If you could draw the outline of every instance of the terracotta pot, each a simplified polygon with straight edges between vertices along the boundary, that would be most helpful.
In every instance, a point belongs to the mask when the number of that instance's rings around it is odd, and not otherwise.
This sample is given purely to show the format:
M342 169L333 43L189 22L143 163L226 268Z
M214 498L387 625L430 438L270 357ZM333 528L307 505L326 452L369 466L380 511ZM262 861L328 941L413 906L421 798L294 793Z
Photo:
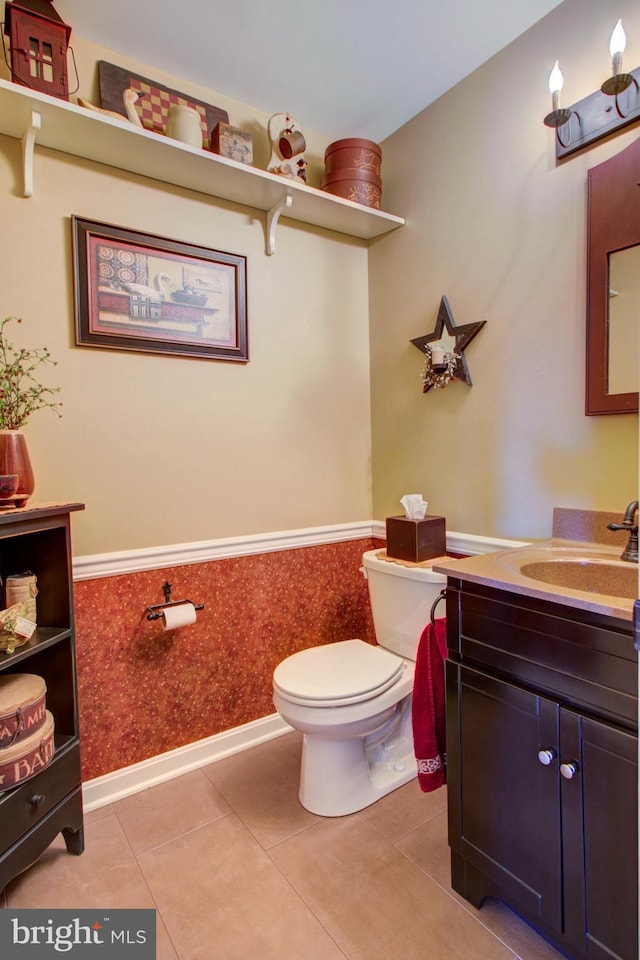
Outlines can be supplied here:
M0 434L0 474L17 474L19 478L15 494L9 499L17 506L24 506L35 489L35 481L25 437L21 430L15 430L1 429Z
M343 169L357 169L369 172L370 176L379 180L381 175L382 152L380 146L372 141L356 138L348 138L331 143L325 152L325 170L327 175Z

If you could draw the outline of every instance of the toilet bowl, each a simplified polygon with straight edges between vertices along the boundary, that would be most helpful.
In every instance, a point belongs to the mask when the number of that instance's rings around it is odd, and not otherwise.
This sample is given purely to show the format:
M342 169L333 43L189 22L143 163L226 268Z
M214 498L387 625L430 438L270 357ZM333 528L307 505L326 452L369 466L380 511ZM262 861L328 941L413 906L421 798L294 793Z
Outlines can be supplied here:
M341 816L360 810L417 776L413 747L411 704L417 646L432 606L447 580L427 567L408 567L380 558L378 550L363 554L363 570L368 582L377 646L355 639L305 649L285 659L274 669L272 701L283 719L303 734L299 797L304 808L321 816Z

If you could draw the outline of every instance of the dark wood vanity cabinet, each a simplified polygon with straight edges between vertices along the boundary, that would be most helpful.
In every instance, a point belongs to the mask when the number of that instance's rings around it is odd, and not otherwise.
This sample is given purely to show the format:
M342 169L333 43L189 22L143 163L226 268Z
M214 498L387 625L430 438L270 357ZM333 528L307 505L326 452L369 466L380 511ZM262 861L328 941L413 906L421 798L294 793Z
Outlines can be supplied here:
M638 960L637 654L633 647L631 623L450 578L447 595L448 660L447 665L447 730L449 822L453 888L478 908L486 896L498 897L519 913L569 957L596 960Z
M0 575L3 583L7 575L30 571L37 576L37 628L31 638L11 654L0 652L0 673L29 673L43 677L46 684L46 708L53 716L55 725L53 758L40 772L11 789L0 792L0 889L37 859L61 831L70 853L80 854L84 848L76 675L71 558L70 513L84 508L81 503L36 506L0 512Z

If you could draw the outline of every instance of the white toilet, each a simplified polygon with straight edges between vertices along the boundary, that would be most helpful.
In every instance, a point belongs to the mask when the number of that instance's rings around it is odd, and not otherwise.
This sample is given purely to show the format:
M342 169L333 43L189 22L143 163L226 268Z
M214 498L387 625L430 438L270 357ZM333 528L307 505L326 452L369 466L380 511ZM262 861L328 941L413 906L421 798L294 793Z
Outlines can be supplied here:
M356 639L306 649L290 656L275 668L273 680L273 703L285 722L304 733L299 798L307 810L323 816L341 816L360 810L415 777L417 772L413 749L411 706L415 661L419 639L430 616L431 609L447 579L426 567L406 566L382 559L374 549L363 554L363 571L366 575L378 647ZM435 611L444 617L444 602Z

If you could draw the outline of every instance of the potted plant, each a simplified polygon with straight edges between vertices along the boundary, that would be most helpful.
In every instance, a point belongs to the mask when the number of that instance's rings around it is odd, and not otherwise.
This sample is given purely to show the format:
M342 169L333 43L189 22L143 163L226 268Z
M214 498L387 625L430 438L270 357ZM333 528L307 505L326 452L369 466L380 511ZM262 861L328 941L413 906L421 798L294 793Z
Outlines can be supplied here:
M36 486L26 443L22 429L35 411L47 407L60 417L62 404L55 399L61 388L43 385L39 379L39 371L42 366L56 366L46 347L30 349L16 347L7 337L5 329L10 322L22 323L21 319L10 316L0 322L0 475L18 475L18 485L14 495L8 499L17 506L24 506Z

